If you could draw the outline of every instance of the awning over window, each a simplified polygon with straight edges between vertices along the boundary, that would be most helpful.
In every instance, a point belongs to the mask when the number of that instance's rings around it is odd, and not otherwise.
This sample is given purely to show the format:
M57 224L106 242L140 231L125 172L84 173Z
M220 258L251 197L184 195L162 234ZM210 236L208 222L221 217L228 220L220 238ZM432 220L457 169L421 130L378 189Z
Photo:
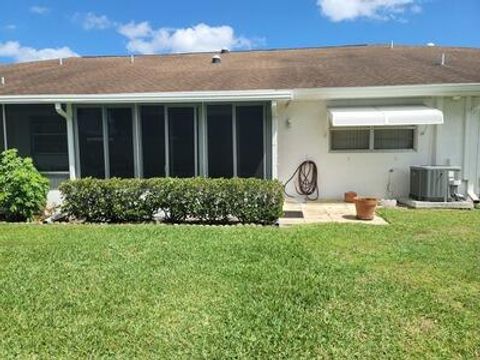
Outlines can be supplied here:
M443 124L444 120L442 111L424 106L394 106L382 107L333 107L328 109L331 123L335 127L366 126L392 126L415 125L426 125Z

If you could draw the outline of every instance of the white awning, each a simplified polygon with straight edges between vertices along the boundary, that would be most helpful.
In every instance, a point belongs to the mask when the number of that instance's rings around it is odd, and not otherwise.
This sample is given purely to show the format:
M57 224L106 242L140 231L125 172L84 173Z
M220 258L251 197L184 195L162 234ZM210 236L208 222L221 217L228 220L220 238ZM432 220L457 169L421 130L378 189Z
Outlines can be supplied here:
M443 124L444 120L442 111L424 106L379 106L377 107L333 107L328 109L331 123L335 127L366 126L391 126L414 125L426 125Z

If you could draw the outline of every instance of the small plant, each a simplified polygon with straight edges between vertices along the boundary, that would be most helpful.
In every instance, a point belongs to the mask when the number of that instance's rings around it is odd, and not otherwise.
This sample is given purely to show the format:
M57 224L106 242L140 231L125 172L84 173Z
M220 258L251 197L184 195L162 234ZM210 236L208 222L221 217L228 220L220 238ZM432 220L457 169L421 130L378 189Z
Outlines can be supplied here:
M23 158L19 156L17 149L9 149L0 154L0 217L8 221L22 221L31 220L34 215L40 213L44 208L46 204L47 195L49 188L49 181L38 172L30 158Z

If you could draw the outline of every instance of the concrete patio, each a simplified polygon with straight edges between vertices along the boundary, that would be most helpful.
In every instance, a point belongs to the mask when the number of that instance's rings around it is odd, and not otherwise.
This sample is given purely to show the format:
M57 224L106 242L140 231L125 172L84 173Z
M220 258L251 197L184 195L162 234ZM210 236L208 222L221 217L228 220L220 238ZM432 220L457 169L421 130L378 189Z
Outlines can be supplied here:
M354 204L337 201L315 201L301 202L303 200L287 198L284 205L285 216L279 219L279 225L284 226L320 223L328 223L332 222L337 223L351 223L358 224L381 225L387 225L388 223L382 218L376 215L374 219L369 221L360 220L356 219L356 212Z

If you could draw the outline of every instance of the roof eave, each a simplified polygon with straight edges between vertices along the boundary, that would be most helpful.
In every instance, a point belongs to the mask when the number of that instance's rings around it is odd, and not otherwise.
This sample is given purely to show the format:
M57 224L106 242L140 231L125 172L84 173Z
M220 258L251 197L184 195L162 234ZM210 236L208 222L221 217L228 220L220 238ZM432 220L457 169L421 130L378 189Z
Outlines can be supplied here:
M60 94L38 95L0 95L0 103L6 104L19 103L59 103L104 104L113 103L117 104L122 103L185 103L208 102L250 101L292 100L293 96L292 90L270 90L250 90L228 91L209 91L187 92L135 93L107 94Z
M381 98L397 98L420 97L455 96L473 96L480 95L480 83L458 83L452 84L431 84L409 85L380 86L364 87L342 87L322 88L300 89L294 89L293 100L325 100L358 99Z
M219 91L173 92L145 93L99 94L60 94L38 95L0 95L0 103L4 104L25 103L79 103L83 104L134 103L186 103L209 102L256 101L303 100L330 100L353 99L386 98L428 97L447 96L480 96L480 83L458 83L456 84L434 84L356 87L307 88L301 89L277 89L255 90Z

